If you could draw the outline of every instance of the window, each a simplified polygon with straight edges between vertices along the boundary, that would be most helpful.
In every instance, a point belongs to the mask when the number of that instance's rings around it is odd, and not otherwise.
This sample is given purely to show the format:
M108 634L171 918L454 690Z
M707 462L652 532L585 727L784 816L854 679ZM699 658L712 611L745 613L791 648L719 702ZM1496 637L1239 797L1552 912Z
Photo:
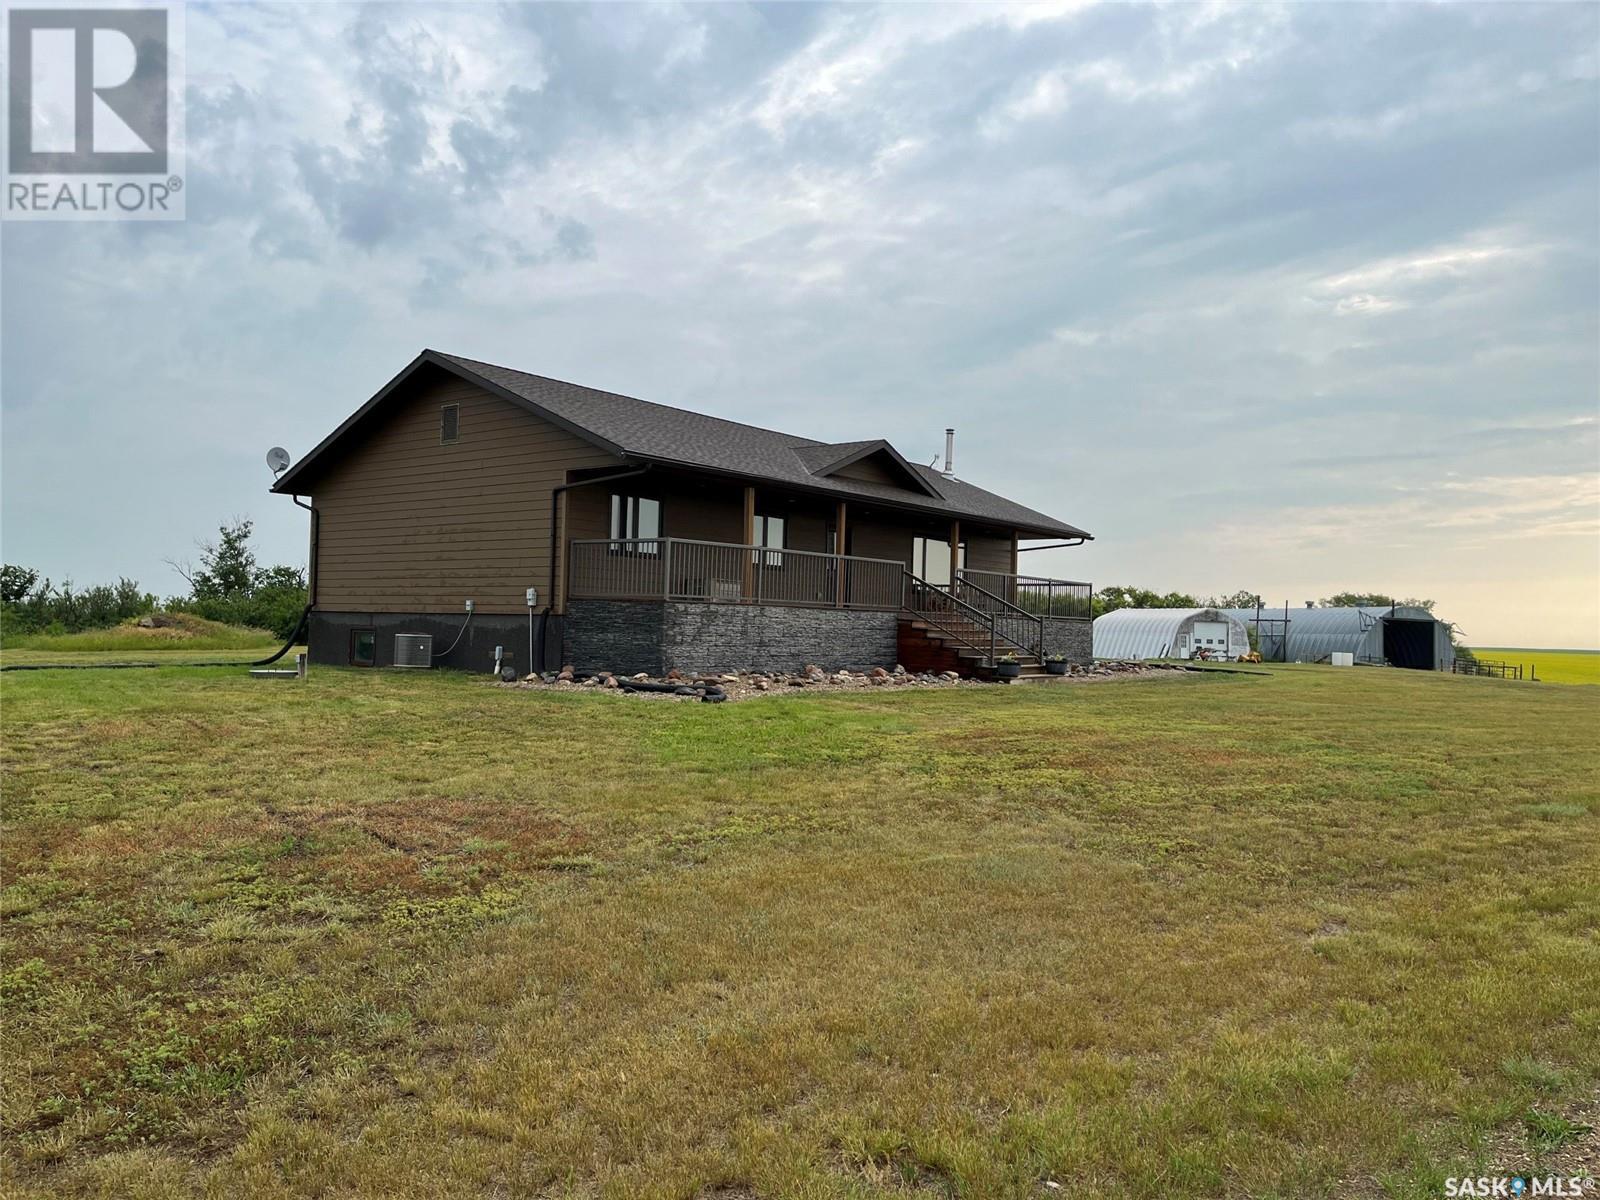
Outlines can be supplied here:
M637 541L643 539L642 544L626 547L613 545L613 551L630 550L639 553L656 554L660 548L658 539L662 536L660 502L652 498L613 494L611 498L610 537L622 541Z
M441 445L454 443L458 440L459 432L459 404L448 404L441 407L440 432Z
M784 517L756 515L755 519L754 544L780 551L786 548L786 522ZM783 564L784 557L781 553L770 553L765 554L765 566L778 567Z
M375 631L371 629L359 629L351 631L350 650L350 661L352 665L370 667L375 665L376 651L376 638Z
M913 538L912 572L927 582L939 586L947 586L951 583L950 574L950 549L948 540L917 536ZM958 543L957 554L957 569L965 568L966 543Z

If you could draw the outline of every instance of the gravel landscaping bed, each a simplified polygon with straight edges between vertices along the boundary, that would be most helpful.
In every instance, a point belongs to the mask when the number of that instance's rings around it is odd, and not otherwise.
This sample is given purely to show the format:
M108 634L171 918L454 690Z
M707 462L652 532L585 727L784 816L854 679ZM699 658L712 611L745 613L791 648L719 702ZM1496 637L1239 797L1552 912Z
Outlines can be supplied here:
M672 701L721 702L788 693L795 690L844 691L878 688L967 688L992 686L984 681L960 677L954 672L907 672L903 667L827 670L813 664L797 672L733 672L718 674L688 675L673 671L662 677L641 673L629 676L605 671L579 674L567 666L559 672L538 673L497 685L505 688L564 691L585 690ZM1050 679L1052 684L1181 671L1169 665L1128 662L1100 662L1088 667L1072 667L1067 675Z

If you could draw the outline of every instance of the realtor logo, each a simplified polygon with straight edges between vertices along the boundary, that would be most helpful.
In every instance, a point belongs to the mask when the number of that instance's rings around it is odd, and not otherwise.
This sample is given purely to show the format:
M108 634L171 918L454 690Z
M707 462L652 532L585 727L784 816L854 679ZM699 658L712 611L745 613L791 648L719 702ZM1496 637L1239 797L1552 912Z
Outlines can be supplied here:
M91 8L47 6L10 9L6 21L7 91L5 217L39 219L182 219L181 143L182 109L175 40L182 30L181 7L164 5Z

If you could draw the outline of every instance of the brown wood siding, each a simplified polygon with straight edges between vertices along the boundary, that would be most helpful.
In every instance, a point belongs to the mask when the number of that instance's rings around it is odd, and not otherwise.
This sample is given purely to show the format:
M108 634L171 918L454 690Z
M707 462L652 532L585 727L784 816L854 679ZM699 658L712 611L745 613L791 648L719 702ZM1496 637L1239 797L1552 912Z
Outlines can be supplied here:
M836 477L899 487L907 487L903 473L893 461L880 452L859 460L831 473Z
M849 520L851 545L849 550L855 556L899 561L911 569L913 530L908 526L890 523L874 516L856 517L852 513Z
M797 550L832 553L834 548L828 536L828 527L833 516L814 510L795 508L782 513L786 520L785 532L787 548Z
M555 598L549 575L552 489L567 481L568 471L620 466L618 458L463 380L417 377L407 397L395 397L388 414L314 484L312 495L320 514L317 606L329 611L460 612L469 597L481 613L525 613L525 588L539 587L541 605ZM459 405L459 440L440 444L440 407L451 402Z
M963 536L967 546L965 558L967 569L989 571L1007 574L1013 573L1012 558L1012 541L1009 533L1004 536L975 532Z
M634 480L622 480L613 485L603 484L573 488L564 495L567 511L564 534L571 539L597 539L610 537L610 498L615 490L621 493Z
M743 488L735 485L704 490L673 491L664 496L662 511L663 529L669 536L695 540L740 544L744 542Z
M662 536L738 544L742 541L742 488L735 486L713 486L708 488L679 481L663 474L620 481L613 485L576 488L567 494L571 509L568 537L598 539L610 537L610 497L615 493L655 498L661 503Z

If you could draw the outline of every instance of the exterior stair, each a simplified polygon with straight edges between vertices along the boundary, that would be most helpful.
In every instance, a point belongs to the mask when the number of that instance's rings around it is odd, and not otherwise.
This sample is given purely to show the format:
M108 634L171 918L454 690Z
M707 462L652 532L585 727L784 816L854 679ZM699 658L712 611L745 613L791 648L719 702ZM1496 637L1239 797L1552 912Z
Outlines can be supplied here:
M902 613L899 621L898 640L899 661L910 671L955 671L962 676L997 681L993 670L987 662L989 635L988 629L969 622L955 620L936 626L916 616ZM1036 656L1004 643L996 645L996 654L1013 653L1020 666L1020 675L1014 680L1000 681L1018 683L1053 679Z

